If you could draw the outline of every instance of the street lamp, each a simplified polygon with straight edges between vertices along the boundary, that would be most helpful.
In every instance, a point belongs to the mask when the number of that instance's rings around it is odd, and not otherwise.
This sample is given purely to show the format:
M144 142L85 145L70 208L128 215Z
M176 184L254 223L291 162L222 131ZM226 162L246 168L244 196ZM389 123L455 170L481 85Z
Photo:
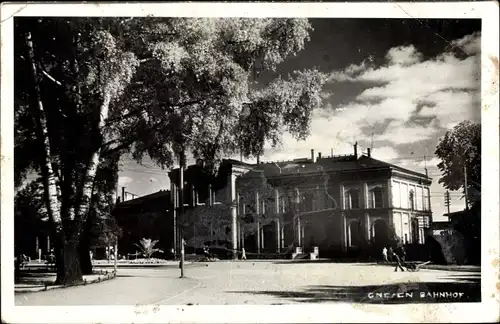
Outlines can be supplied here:
M180 278L183 278L184 276L184 264L185 250L185 246L186 242L185 242L184 238L182 238L181 243L181 254L180 265L181 273Z

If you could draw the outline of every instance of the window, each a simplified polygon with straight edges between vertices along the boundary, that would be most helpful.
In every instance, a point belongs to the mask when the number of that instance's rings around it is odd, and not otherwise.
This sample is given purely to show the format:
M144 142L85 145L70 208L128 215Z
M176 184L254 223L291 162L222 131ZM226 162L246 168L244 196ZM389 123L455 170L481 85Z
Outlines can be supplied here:
M401 207L400 192L400 183L395 181L394 180L392 190L392 194L393 206L397 208Z
M383 208L383 189L380 187L376 187L370 190L369 205L370 208Z
M416 209L418 210L422 210L423 200L423 188L421 187L417 187L416 196L415 195L416 205Z
M402 203L401 208L406 209L408 209L409 208L408 203L409 202L408 198L408 194L409 190L408 189L408 185L404 183L402 183L401 186L401 201Z
M314 196L313 192L305 192L302 198L302 211L313 211L314 209Z
M288 201L288 197L286 195L282 195L284 196L281 196L279 201L280 203L280 212L282 213L286 213L287 211L286 204Z
M360 208L360 190L358 189L351 189L347 191L347 203L346 205L347 209L355 209Z
M428 211L430 210L429 201L429 188L425 188L424 190L423 203L423 209L424 211Z
M415 209L415 205L414 192L415 191L411 190L410 189L408 198L409 200L409 208L410 210L414 210Z

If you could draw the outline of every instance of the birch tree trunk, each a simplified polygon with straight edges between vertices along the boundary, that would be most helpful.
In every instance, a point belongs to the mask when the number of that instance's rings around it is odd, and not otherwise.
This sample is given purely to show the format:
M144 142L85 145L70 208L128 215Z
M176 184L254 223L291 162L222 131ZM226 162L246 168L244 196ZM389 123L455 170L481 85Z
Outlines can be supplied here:
M37 132L43 144L44 148L43 164L40 165L43 175L44 193L47 211L49 218L54 225L57 235L63 235L62 226L62 222L58 197L59 190L57 186L57 178L52 167L51 158L51 147L48 136L47 121L45 117L45 112L41 97L38 74L37 71L31 33L27 33L26 38L26 43L30 67L34 85L34 92L36 103L36 105L31 105L37 128Z
M46 114L41 97L41 93L33 46L30 33L26 34L26 43L31 71L34 84L34 92L36 101L36 105L31 105L36 123L38 135L43 143L44 149L44 155L42 165L40 165L42 171L44 187L44 194L46 202L46 206L50 221L53 225L53 232L55 239L56 269L57 273L56 284L68 284L82 279L79 261L73 257L78 255L73 252L75 245L74 240L68 242L64 231L59 200L60 189L57 183L57 177L52 166L51 155L51 147L49 139L49 131L47 125Z
M90 209L90 204L94 186L94 180L98 170L101 147L92 154L89 160L89 165L84 176L82 195L80 205L78 209L78 213L76 216L80 225L86 218ZM109 112L109 107L111 100L111 95L109 91L105 91L102 104L101 103L99 114L100 114L99 123L96 132L102 132Z

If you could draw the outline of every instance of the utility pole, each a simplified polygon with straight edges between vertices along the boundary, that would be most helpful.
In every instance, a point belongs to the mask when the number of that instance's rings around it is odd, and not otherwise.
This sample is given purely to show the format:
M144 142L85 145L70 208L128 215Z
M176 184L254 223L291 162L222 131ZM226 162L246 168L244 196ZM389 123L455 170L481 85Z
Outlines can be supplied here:
M426 157L424 154L424 162L425 174L427 178L428 176L428 171L426 161Z
M465 200L466 210L469 210L468 201L468 190L467 173L467 167L465 161L464 164L464 182L465 196Z
M448 216L449 218L450 210L450 205L451 203L450 194L448 190L445 193L445 205L447 208Z
M180 173L179 178L179 192L180 208L179 213L182 224L184 220L184 150L182 150L179 159L179 163L180 167L179 168ZM184 246L185 244L182 225L180 226L181 238L180 250L181 254L180 265L181 273L180 277L183 278L184 276L184 257L185 257L184 253L185 251Z
M118 253L118 239L116 236L115 240L114 249L114 270L116 276L117 270Z

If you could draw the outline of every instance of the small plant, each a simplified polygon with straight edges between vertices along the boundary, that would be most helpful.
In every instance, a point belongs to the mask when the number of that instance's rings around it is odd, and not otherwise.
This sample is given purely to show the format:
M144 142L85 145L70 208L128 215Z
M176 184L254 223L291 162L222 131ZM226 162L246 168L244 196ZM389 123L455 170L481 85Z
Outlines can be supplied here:
M140 248L141 252L140 252L146 259L150 259L153 254L158 252L162 253L164 252L160 249L156 248L155 247L158 242L158 240L153 240L144 238L139 241L139 244L135 244L136 246Z

